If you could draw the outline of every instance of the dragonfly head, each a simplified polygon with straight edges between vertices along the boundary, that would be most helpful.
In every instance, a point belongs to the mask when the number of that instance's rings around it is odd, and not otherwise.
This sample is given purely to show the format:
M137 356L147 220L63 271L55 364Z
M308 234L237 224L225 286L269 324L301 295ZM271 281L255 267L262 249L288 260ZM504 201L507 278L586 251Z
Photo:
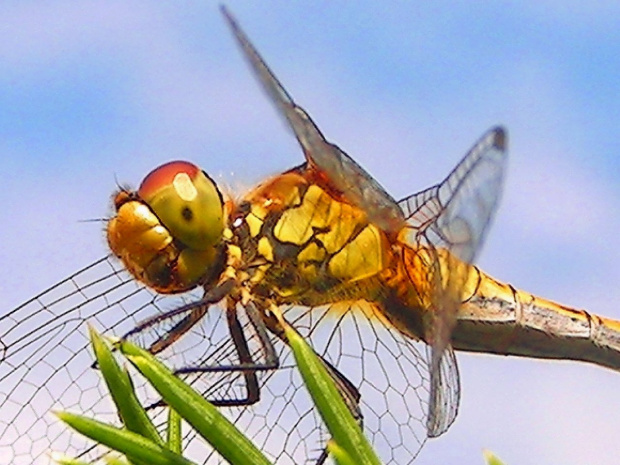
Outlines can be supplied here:
M114 202L116 214L107 224L107 240L112 251L135 277L147 285L162 293L182 292L208 282L219 276L224 263L222 237L225 225L223 199L215 183L199 168L189 162L175 161L160 166L147 175L137 192L122 190L115 195Z

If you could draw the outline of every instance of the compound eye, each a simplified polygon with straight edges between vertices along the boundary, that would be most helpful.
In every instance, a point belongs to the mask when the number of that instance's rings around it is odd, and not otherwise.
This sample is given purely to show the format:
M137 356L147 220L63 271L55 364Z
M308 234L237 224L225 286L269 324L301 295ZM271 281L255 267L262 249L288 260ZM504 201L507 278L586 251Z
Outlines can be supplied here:
M174 238L190 248L197 250L207 250L221 241L224 225L223 201L220 193L214 182L201 170L196 165L183 161L174 161L160 166L147 175L143 181L138 191L138 195L152 210Z

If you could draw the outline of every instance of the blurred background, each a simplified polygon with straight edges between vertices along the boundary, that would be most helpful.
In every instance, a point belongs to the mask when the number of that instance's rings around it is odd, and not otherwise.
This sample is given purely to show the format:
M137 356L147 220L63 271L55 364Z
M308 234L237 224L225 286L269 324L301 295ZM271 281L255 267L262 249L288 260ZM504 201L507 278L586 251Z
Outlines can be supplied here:
M507 126L510 138L510 164L502 202L479 262L487 272L520 288L572 306L620 319L620 242L620 180L620 60L619 2L536 1L470 2L314 3L269 2L252 5L234 0L226 3L295 100L307 109L327 137L351 155L398 199L442 180L480 135L495 123ZM264 178L303 162L302 154L249 73L215 4L204 2L111 1L104 3L3 1L0 5L0 144L3 180L0 192L0 293L4 312L106 253L103 222L83 221L106 218L111 213L110 198L118 183L136 186L149 170L170 159L188 159L200 165L230 192L240 192ZM548 362L461 353L462 399L459 417L445 436L428 442L415 463L480 464L482 448L490 448L509 464L614 463L620 452L620 373L574 362Z

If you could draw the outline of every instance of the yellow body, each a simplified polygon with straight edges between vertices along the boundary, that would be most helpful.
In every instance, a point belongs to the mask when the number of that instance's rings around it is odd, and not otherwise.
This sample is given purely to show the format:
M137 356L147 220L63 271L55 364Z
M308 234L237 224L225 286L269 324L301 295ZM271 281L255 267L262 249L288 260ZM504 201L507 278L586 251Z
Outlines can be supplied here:
M306 172L300 171L283 174L258 187L243 198L234 208L230 220L234 241L242 250L244 267L254 270L251 280L254 292L261 296L270 298L277 304L300 304L312 306L359 298L372 299L383 290L379 275L393 259L386 234L370 222L361 210L343 201L336 200L324 189L313 183Z
M473 266L458 261L445 250L418 248L401 240L405 235L391 235L370 223L364 213L332 192L313 183L315 178L311 170L298 169L274 178L252 191L236 204L230 218L234 241L241 248L243 267L254 270L251 278L252 292L277 304L298 304L312 306L359 300L367 301L373 316L388 322L409 337L426 340L430 312L434 312L437 283L431 279L433 264L439 267L441 276L462 275L456 280L462 283L458 298L462 303L457 314L451 342L455 349L544 358L567 358L592 362L620 370L620 323L566 307L515 289L492 278ZM334 311L351 307L334 305Z
M213 214L214 233L206 226L203 236L213 235L205 247L188 246L179 238L177 221L182 208L187 208L186 195L170 199L179 189L161 188L153 190L166 193L164 197L151 196L168 207L158 210L138 195L123 191L117 195L117 215L108 223L108 238L111 248L135 277L161 293L180 292L199 285L207 286L232 277L239 283L231 295L235 299L254 299L262 308L292 305L316 306L329 305L332 313L360 309L411 338L433 345L438 314L454 301L456 313L449 322L450 342L455 349L533 357L583 360L620 370L620 323L538 298L497 281L473 266L460 261L446 249L412 243L411 232L405 225L401 231L387 232L371 221L363 210L353 205L321 177L321 173L307 164L264 182L237 201L218 207L219 196L209 192L207 204ZM149 176L186 180L186 171L204 181L192 164L183 164L180 174L165 164L160 174L157 169ZM176 231L171 230L165 221L168 211L173 216ZM366 305L347 305L362 300ZM220 210L226 219L222 227ZM197 218L202 211L195 208Z

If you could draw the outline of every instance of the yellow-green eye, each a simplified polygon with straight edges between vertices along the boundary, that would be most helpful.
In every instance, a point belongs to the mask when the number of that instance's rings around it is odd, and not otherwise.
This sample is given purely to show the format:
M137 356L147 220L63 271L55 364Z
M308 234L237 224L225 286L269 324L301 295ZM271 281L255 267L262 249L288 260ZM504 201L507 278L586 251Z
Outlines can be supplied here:
M174 161L160 166L151 172L143 181L138 191L138 195L153 211L174 238L190 248L197 250L206 250L220 242L224 227L224 215L222 198L214 182L201 170L191 163L182 161Z

